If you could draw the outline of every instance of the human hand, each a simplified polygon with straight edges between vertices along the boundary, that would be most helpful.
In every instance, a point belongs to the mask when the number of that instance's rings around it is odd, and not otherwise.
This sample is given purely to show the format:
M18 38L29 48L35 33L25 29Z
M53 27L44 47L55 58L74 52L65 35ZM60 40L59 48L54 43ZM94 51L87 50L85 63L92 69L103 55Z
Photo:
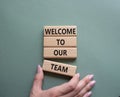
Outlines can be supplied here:
M51 88L47 90L42 90L42 81L44 77L43 71L41 67L39 66L41 65L38 65L37 72L35 76L32 88L30 93L30 97L90 97L92 93L91 91L90 91L95 84L96 82L97 81L93 80L93 75L88 75L82 79L80 81L79 79L80 75L79 74L75 74L75 76L68 82L58 86Z

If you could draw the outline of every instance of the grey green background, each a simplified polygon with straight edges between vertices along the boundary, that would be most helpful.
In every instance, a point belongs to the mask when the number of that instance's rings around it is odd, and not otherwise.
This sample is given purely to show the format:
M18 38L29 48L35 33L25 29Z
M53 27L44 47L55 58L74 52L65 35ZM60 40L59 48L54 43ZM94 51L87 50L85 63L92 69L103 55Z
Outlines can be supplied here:
M81 78L88 74L93 74L95 75L94 79L97 81L96 85L93 90L93 94L92 97L116 97L120 96L120 0L0 0L0 97L28 97L32 83L34 75L36 72L36 68L38 64L42 65L43 61L43 25L76 25L78 28L78 56L76 60L55 60L61 62L68 63L73 65L77 65L77 72L81 73ZM45 77L43 87L45 89L61 84L68 81L69 77L57 75L49 73L45 73Z

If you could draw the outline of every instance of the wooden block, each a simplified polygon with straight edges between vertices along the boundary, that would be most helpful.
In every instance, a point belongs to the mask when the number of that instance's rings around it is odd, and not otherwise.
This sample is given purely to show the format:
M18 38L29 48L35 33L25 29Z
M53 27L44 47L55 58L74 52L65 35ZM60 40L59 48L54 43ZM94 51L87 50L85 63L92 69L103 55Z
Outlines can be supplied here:
M76 47L77 46L76 41L77 43L76 38L77 37L44 37L44 46L47 47L51 47L49 46L56 47L56 46L59 47L57 46L62 47Z
M77 26L44 26L44 36L51 36L49 37L54 36L60 37L61 36L76 36L77 34Z
M69 76L74 76L76 72L77 67L75 66L65 64L52 61L44 60L43 66L43 70L46 71L55 73Z
M77 56L77 48L56 48L58 47L54 48L48 48L44 47L44 58L62 58L60 59L69 58L67 59L72 58L76 58Z

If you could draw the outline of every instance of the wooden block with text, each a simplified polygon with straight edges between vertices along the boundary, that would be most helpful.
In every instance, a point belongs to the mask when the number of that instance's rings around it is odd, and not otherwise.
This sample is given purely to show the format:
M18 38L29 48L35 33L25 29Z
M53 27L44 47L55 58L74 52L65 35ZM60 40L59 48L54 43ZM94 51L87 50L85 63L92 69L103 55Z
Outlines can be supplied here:
M70 59L68 58L72 59L71 58L73 59L77 57L77 48L44 48L44 58L54 58L58 59L56 58L65 59Z
M44 37L44 47L76 47L77 45L76 37Z
M71 77L75 75L77 67L72 65L65 64L57 62L52 61L44 60L43 65L43 67L42 67L44 71L52 72L55 73L63 75L71 76Z
M62 58L60 59L69 58L67 59L72 58L76 58L77 56L77 27L75 26L44 26L44 58Z
M74 26L68 26L64 25L66 26L44 26L44 36L47 37L45 36L50 37L54 37L55 36L57 37L64 36L62 37L66 36L70 36L68 37L72 36L76 36L77 34L77 26L72 25Z

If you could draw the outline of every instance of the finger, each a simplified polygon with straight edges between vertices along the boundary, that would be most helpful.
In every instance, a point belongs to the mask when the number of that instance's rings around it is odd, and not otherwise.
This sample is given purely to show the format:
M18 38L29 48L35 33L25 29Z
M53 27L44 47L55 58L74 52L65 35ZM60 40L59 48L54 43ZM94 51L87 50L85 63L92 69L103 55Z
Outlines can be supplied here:
M93 75L88 75L85 77L80 81L79 82L75 89L71 92L64 96L65 97L72 97L77 96L84 87L93 79Z
M92 94L92 92L90 91L86 93L83 97L90 97ZM81 95L80 97L82 97Z
M62 96L75 89L79 81L80 74L79 76L79 74L75 74L75 76L68 82L63 84L50 89L49 90L50 93L54 93L53 94L54 97L61 96Z
M81 92L80 90L80 93L75 97L83 97L83 95L85 95L88 91L92 89L96 82L94 79L93 81L89 82L86 86L86 88L85 86Z
M40 65L38 65L37 70L37 72L34 78L33 87L33 88L37 88L41 90L42 88L42 81L44 77L43 72L43 71Z

